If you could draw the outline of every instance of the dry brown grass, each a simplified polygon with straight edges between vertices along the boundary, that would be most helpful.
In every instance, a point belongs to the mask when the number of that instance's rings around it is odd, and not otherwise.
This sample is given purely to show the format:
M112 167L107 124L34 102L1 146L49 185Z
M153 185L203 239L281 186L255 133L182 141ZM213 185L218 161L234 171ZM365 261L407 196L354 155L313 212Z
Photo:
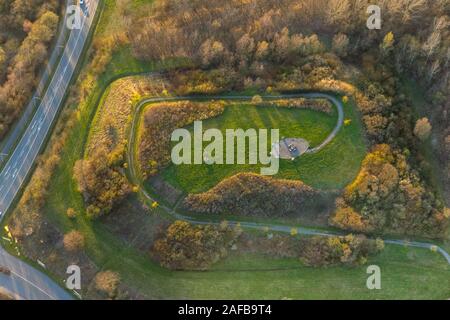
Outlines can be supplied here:
M130 125L133 107L142 97L149 96L157 96L161 94L165 87L164 82L160 78L153 76L130 76L118 80L112 83L104 97L102 103L97 112L89 137L86 153L88 157L96 150L103 147L111 153L123 151L126 144L126 133Z

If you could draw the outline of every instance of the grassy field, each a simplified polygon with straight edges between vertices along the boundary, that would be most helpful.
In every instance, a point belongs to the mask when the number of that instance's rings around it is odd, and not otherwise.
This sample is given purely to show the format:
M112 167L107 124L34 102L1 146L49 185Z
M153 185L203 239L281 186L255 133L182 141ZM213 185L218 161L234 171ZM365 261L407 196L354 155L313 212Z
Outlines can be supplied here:
M339 267L315 269L302 267L296 259L272 259L258 255L234 256L217 265L209 272L173 272L162 268L151 260L145 252L136 250L133 244L122 239L104 224L100 221L91 221L86 217L83 199L77 191L73 177L73 166L76 160L82 158L91 122L101 96L106 87L112 80L127 75L165 68L173 66L172 62L158 64L146 63L133 59L129 53L129 48L125 47L114 54L113 58L106 70L100 77L95 88L90 94L87 103L78 111L78 120L63 151L60 164L52 179L44 211L49 221L64 233L72 229L80 230L86 238L86 252L100 270L113 270L119 272L124 284L148 298L275 298L340 298L398 298L435 298L444 299L450 296L449 288L450 270L441 256L425 250L388 246L383 254L368 262L380 265L382 272L382 290L374 292L365 289L365 268L349 268ZM340 135L345 135L328 146L323 152L332 152L342 144L355 149L354 153L363 155L364 149L360 134L359 121L353 121L357 129L352 127L344 128ZM96 36L101 38L107 30L106 26L113 24L115 14L114 1L108 0ZM65 213L68 208L73 208L79 213L76 219L70 220ZM156 217L145 212L146 224L154 225ZM354 108L346 105L346 116L355 119ZM140 3L150 3L150 1L132 1L136 6ZM359 166L360 159L346 159L355 163ZM330 157L329 161L340 162L340 159ZM355 173L356 167L352 167L350 176ZM349 164L340 169L345 173ZM146 232L145 227L135 232Z
M366 150L360 122L352 105L345 105L345 116L353 122L348 126L343 127L334 140L318 153L303 155L294 161L280 160L280 172L274 177L289 179L299 179L316 188L323 189L341 189L354 179L359 170L361 162L365 155ZM221 116L203 121L203 129L214 128L220 129L225 137L225 130L240 128L245 130L250 128L280 129L280 137L300 137L308 140L312 147L316 146L324 140L336 125L337 117L337 112L334 108L332 114L310 110L255 106L242 104L238 105L227 106L225 111ZM239 172L259 172L261 165L205 165L183 165L172 165L163 171L163 175L168 182L186 192L193 193L203 192L214 186L222 180ZM193 135L193 124L188 128Z
M382 254L369 260L368 264L375 264L381 267L382 290L368 290L365 285L367 277L366 266L352 268L345 267L312 268L302 266L297 259L277 259L258 254L232 255L209 271L205 272L171 271L161 268L140 252L119 243L116 237L107 237L102 240L109 241L109 249L115 246L117 251L104 263L103 268L119 271L124 281L148 298L181 299L279 299L287 298L296 299L446 299L450 297L450 268L444 259L439 255L430 251L393 246L387 246ZM106 230L98 230L103 238L106 234Z

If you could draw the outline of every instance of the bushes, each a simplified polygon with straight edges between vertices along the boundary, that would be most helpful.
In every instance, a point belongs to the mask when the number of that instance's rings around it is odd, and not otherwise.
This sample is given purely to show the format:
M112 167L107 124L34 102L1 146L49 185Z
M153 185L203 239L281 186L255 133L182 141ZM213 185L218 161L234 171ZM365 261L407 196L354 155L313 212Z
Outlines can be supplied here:
M313 110L327 113L331 113L333 109L332 110L332 105L328 100L324 99L314 99L298 98L294 98L275 100L268 100L266 101L262 100L258 101L254 101L256 95L252 100L252 104L259 105L275 106L277 107L288 108L309 109Z
M118 287L120 282L120 278L119 274L110 270L105 270L107 271L98 272L94 279L95 287L98 290L104 293L110 298L115 298L117 294Z
M167 231L160 239L155 242L152 252L162 265L167 268L174 270L206 270L213 264L226 256L229 248L239 234L239 230L231 228L224 224L220 226L211 226L213 225L200 226L192 225L186 222L180 221L176 221L168 227Z
M151 105L144 113L144 121L139 143L139 161L145 178L152 176L159 170L169 164L170 158L170 140L172 132L176 129L186 126L195 121L207 119L223 113L224 109L224 102L208 102L204 103L200 102L180 101L182 102L168 102Z
M275 179L270 177L249 173L241 173L222 181L216 186L205 193L195 194L189 194L183 204L184 208L195 212L217 214L230 214L254 216L283 216L293 214L310 209L320 203L321 197L320 193L314 190L300 181Z
M152 254L160 263L164 267L174 270L206 270L213 264L226 256L230 247L232 247L241 253L245 252L258 253L275 257L299 258L302 263L309 266L318 267L337 265L346 265L353 266L365 264L369 257L383 251L384 243L381 239L373 240L368 239L363 235L353 235L324 237L320 236L298 238L294 235L278 234L268 237L250 233L242 233L239 227L232 228L224 221L219 226L205 225L195 225L182 221L176 221L170 225L155 243L152 249Z
M300 258L303 264L316 267L342 264L351 266L365 264L369 256L377 253L382 250L384 246L381 241L368 240L365 236L361 235L356 236L351 234L344 237L315 237L311 239L302 239Z
M77 181L79 190L83 195L85 201L88 205L87 212L88 216L95 218L107 213L131 191L131 187L122 171L111 162L113 154L108 154L106 149L98 149L90 156L92 158L79 160L75 163L74 170L74 179Z
M364 231L369 231L367 224L363 219L360 214L350 207L346 206L341 206L343 207L338 207L335 213L330 222L333 225L346 230L363 232Z
M64 242L64 247L67 251L74 252L79 251L84 248L85 242L84 236L79 231L73 230L64 235L63 244Z
M414 132L414 134L422 141L426 140L429 136L430 136L432 127L427 118L422 118L418 120L417 121L415 125Z

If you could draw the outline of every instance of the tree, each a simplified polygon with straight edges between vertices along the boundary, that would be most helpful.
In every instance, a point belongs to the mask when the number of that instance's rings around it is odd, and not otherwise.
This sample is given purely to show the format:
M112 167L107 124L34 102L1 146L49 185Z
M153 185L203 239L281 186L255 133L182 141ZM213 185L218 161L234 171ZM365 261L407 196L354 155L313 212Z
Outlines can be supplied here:
M444 144L445 144L444 146L446 151L449 156L450 154L450 133L449 136L448 134L444 140Z
M254 39L247 34L245 34L237 41L236 45L236 49L238 56L238 58L242 61L247 61L251 56L252 55L255 48L255 44Z
M108 154L106 148L102 147L94 150L88 159L81 159L76 162L74 168L74 177L77 182L79 191L83 194L85 201L88 205L87 215L92 218L96 218L102 215L110 212L114 205L121 201L131 191L131 187L128 181L119 168L112 163L114 158L112 153Z
M28 100L35 84L35 79L37 67L44 62L47 52L47 47L57 27L58 21L58 16L54 13L50 11L44 11L42 14L33 24L30 31L18 49L16 54L11 60L8 70L7 80L0 88L0 137L4 134L9 125L12 123ZM0 74L2 68L0 63Z
M5 68L6 56L6 54L2 47L0 45L0 77L2 73Z
M422 141L426 140L429 136L430 136L432 127L428 119L428 118L425 117L418 120L417 121L414 130L414 134Z
M391 32L390 32L386 34L381 45L381 49L383 54L388 54L393 48L395 40L394 34Z
M78 251L84 248L85 242L84 236L83 236L81 232L74 230L73 230L68 233L64 235L64 239L63 240L64 246L67 251L74 252Z
M211 265L226 255L229 247L239 234L230 227L206 225L208 226L200 226L192 225L184 221L174 221L168 228L164 236L156 241L152 251L156 255L162 266L176 270L186 269L205 270Z
M344 207L338 208L331 220L332 224L340 228L353 231L368 231L366 223L363 220L362 216L358 213L351 207L346 206Z
M346 34L340 33L336 34L333 38L332 49L337 55L341 57L345 57L348 53L349 39Z
M422 50L424 51L425 56L426 56L428 60L437 50L441 42L441 36L440 31L436 30L430 34L430 35L426 41L422 46Z
M326 16L327 24L332 27L339 28L339 30L345 30L350 22L350 17L352 10L349 0L328 0L327 3Z
M266 59L268 57L269 53L269 46L268 42L264 41L262 41L258 43L256 51L255 56L257 60L262 61Z
M67 218L74 219L76 216L76 211L72 208L68 208L66 212L66 215L69 217Z
M202 65L206 67L217 65L221 62L225 55L225 48L221 42L213 39L208 39L201 45L200 50L200 56Z
M120 275L116 272L110 271L112 270L106 270L108 271L103 271L98 273L95 277L94 281L96 289L102 292L107 294L109 298L114 298L117 294L117 290L120 283Z

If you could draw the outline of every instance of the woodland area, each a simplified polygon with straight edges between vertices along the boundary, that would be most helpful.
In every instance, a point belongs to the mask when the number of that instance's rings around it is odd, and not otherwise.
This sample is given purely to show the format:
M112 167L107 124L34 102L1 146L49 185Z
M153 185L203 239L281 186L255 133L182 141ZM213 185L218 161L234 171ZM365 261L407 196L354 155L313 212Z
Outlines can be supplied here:
M47 58L49 46L57 30L59 18L58 16L62 1L52 0L0 0L0 139L6 134L11 125L17 118L29 100L38 80L38 74Z

